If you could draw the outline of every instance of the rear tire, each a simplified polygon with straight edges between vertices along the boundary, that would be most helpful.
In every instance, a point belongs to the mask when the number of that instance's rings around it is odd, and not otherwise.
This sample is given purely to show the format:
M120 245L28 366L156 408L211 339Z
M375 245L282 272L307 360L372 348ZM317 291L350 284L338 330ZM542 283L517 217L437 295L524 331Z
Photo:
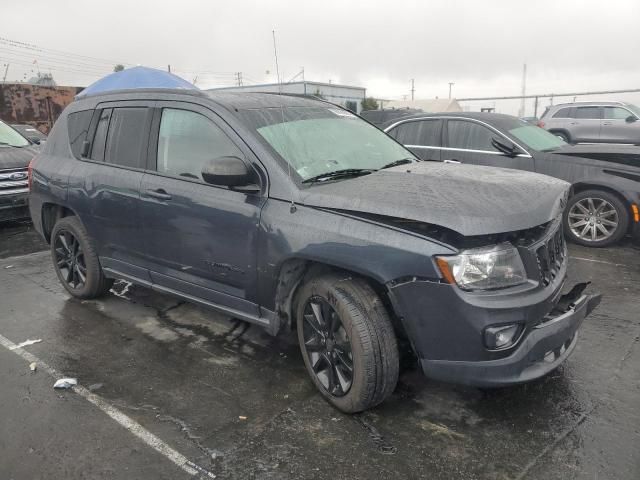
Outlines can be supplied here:
M307 371L316 387L327 401L344 413L355 413L368 409L384 401L394 390L398 380L399 356L396 337L388 314L381 300L375 292L364 280L352 277L347 274L327 273L308 279L300 288L296 296L296 315L298 339Z
M51 237L51 254L56 273L61 283L72 296L83 299L90 299L99 297L107 293L113 284L113 280L105 277L92 241L78 218L74 216L68 216L57 221L52 230Z
M608 247L620 241L627 234L630 218L628 210L623 202L615 195L607 191L594 189L581 192L570 198L564 213L564 226L567 237L572 241L580 245L591 247Z

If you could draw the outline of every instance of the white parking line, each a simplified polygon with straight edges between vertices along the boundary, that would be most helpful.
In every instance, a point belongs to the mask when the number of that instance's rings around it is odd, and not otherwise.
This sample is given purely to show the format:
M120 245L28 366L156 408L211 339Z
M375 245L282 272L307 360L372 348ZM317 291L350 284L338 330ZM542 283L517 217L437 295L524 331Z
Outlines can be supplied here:
M569 258L574 260L585 261L596 263L606 264L616 266L625 266L624 264L620 264L612 262L602 260L587 258L582 257L570 256Z
M191 475L200 475L206 478L217 478L214 474L190 461L183 455L169 446L163 441L101 397L81 386L74 386L73 391L91 403L149 446L182 469ZM21 347L0 334L0 345L31 363L36 362L39 370L43 370L56 379L63 377L61 373Z

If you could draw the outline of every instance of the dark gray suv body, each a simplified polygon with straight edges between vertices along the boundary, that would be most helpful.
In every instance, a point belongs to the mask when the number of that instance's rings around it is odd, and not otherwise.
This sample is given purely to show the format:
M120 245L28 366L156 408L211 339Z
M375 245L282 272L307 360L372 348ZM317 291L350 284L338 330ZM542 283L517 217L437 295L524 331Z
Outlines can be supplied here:
M539 126L558 136L568 143L616 143L640 145L640 108L632 104L620 102L575 102L577 103L560 104L548 107L538 122Z
M52 259L61 282L73 296L87 299L107 292L113 279L122 279L179 297L264 327L272 334L296 328L307 370L321 394L342 411L357 412L383 401L394 389L398 373L399 344L409 343L429 377L474 385L497 386L530 381L556 368L575 348L579 325L599 301L599 295L584 295L584 283L563 296L568 261L561 220L570 185L551 177L510 170L419 162L408 150L350 112L322 101L267 94L209 94L159 90L138 90L87 97L70 104L57 121L41 154L33 161L30 206L34 225L51 245Z

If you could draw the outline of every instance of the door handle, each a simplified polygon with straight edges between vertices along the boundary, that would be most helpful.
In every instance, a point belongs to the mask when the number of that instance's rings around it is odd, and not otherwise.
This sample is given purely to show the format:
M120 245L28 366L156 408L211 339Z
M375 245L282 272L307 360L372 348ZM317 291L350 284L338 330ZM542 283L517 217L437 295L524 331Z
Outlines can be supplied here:
M463 163L459 161L454 159L446 159L442 161L444 162L442 163L447 163L458 164Z
M612 122L603 122L602 126L603 125L612 125Z
M163 189L159 188L160 189L147 189L146 192L147 196L161 200L171 200L172 196L169 194Z

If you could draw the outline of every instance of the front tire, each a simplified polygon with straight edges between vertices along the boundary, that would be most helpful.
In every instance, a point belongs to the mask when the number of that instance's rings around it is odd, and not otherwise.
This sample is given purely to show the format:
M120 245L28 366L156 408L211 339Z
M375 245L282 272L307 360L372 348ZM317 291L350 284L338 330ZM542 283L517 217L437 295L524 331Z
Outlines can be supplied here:
M51 235L51 254L56 273L61 283L72 296L83 299L91 299L104 295L112 286L113 280L107 279L104 275L92 242L83 226L76 216L68 216L57 221L53 228Z
M574 195L569 201L564 213L565 231L570 240L581 245L591 247L606 247L614 244L621 240L627 232L630 220L628 211L623 202L615 195L609 192L601 190L587 190Z
M313 382L324 398L335 407L346 413L356 413L372 407L384 401L393 391L397 383L399 367L399 357L396 338L389 316L381 300L372 288L364 281L346 274L328 273L311 278L302 285L296 297L296 315L298 339L306 368Z
M563 132L553 132L554 135L562 140L566 143L570 144L571 142L569 135Z

